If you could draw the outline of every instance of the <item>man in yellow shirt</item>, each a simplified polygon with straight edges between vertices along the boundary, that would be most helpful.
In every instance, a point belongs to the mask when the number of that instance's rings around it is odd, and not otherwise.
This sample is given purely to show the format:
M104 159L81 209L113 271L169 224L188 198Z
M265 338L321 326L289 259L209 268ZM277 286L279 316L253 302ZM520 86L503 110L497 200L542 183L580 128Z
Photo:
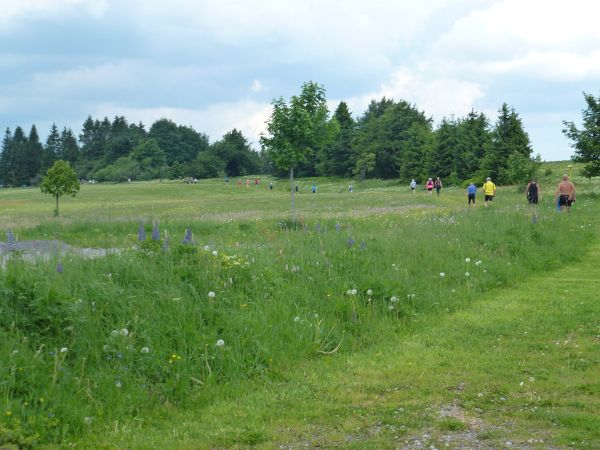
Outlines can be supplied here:
M496 185L492 182L490 177L487 177L486 181L483 185L482 190L483 188L484 198L484 206L487 207L489 202L490 204L496 194Z

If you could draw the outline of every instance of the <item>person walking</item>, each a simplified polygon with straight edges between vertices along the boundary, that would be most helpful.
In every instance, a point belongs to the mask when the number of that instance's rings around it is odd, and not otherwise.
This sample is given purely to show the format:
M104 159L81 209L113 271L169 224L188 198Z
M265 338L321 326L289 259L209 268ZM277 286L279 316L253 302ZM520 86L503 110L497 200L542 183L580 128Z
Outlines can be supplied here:
M433 187L434 189L434 184L432 178L429 178L426 184L426 187L429 194L432 195Z
M487 177L485 182L482 187L484 196L484 206L487 207L489 202L490 205L496 194L496 185L492 182L490 177Z
M440 191L442 187L442 183L440 177L437 177L434 183L435 191L436 189L437 196L439 196Z
M569 212L572 205L576 200L576 192L574 184L570 181L568 175L564 174L562 177L562 181L558 184L555 193L555 203L557 202L560 211L565 211Z
M531 179L527 186L525 191L528 201L530 205L537 205L539 200L540 194L540 187L535 179Z
M313 183L312 188L312 193L315 194L317 190L317 188L316 183Z
M472 205L475 206L476 194L477 187L476 186L472 181L467 188L468 200L468 205Z
M412 181L410 183L410 188L413 194L415 193L417 184L415 180L416 179L412 179Z

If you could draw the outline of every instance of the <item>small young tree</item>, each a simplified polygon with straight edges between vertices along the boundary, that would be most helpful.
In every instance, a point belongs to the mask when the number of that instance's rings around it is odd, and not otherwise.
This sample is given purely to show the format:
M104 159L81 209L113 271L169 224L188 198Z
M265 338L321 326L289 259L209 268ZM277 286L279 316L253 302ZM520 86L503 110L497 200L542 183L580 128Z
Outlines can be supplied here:
M261 136L260 141L263 148L279 169L289 170L291 195L292 220L295 224L295 207L293 181L294 169L298 164L308 161L313 153L329 143L338 129L337 122L329 122L329 114L325 94L325 89L319 84L312 82L303 83L300 96L293 96L288 104L281 98L272 101L273 109L267 125L268 135Z
M81 187L75 171L73 170L68 162L62 160L58 160L54 164L47 172L46 176L43 179L40 187L42 193L54 195L56 202L55 216L59 216L59 198L64 195L70 195L74 197Z

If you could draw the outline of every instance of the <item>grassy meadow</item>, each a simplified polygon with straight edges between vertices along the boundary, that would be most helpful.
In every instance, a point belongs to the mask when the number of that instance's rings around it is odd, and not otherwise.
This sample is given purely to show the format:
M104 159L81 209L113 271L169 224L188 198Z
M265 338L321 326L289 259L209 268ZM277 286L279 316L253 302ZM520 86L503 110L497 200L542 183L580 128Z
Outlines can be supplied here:
M314 179L300 180L297 200L298 228L290 227L288 182L262 179L258 186L238 186L235 180L201 180L196 186L173 182L84 185L77 197L60 199L61 217L52 217L53 200L34 189L0 189L0 229L13 231L18 240L59 240L75 248L109 249L105 257L85 258L75 251L32 262L15 253L0 272L0 441L4 447L79 448L420 448L426 446L457 448L598 448L600 440L598 365L600 326L596 297L600 248L597 230L599 181L574 178L580 194L571 214L557 214L551 196L566 163L550 163L541 170L542 202L533 210L515 187L501 187L491 207L484 208L480 191L475 208L468 208L464 189L444 188L438 198L391 181L368 180L348 192L349 180L317 179L318 194L309 193ZM192 243L182 243L186 230L191 231ZM161 239L150 238L155 223ZM146 238L140 241L140 223Z

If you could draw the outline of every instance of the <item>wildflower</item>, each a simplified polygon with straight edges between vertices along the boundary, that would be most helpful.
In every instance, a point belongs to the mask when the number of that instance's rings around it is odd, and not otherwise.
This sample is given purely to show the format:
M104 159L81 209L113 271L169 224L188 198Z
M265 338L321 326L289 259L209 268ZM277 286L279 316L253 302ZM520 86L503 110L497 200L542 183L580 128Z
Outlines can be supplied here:
M115 387L117 388L121 388L122 386L122 382L118 380L115 383Z
M212 250L212 255L215 256L219 255L218 254L218 253L215 249L213 252Z
M6 416L10 416L12 415L12 411L6 411L5 414Z
M470 273L469 272L465 272L465 277L469 277L470 275Z
M143 223L140 222L138 229L138 241L145 241L146 239L146 234Z
M128 329L124 328L120 330L119 334L122 336L127 337L129 333Z
M370 289L368 289L366 293L367 293L368 296L371 296L373 293L374 292Z
M321 228L320 224L317 223L315 227L315 230L318 234L321 230Z
M388 308L389 310L393 310L394 308L394 306L393 305L389 305Z
M532 375L530 378L529 376L529 381L532 382L536 381L535 380L535 379Z
M351 247L355 244L355 240L351 237L349 237L349 239L347 240L347 244L350 248Z
M111 332L111 336L113 337L116 337L120 335L118 334L120 334L118 330L114 329L116 330L112 330Z
M476 267L477 266L481 265L482 261L480 260L479 260L475 262Z
M16 250L16 239L11 229L10 229L6 232L7 242L9 245L9 250L11 251Z
M341 232L341 225L338 223L336 223L335 226L335 230L339 232L340 230Z
M191 244L192 242L192 233L191 229L187 228L186 227L184 238L182 242L184 244Z
M470 263L471 261L471 259L467 257L466 259L465 257L465 261L466 263Z
M147 347L142 347L140 351L140 352L144 354L148 354L150 351L151 350Z
M216 296L215 292L211 291L208 293L208 297L212 299L213 298Z
M299 316L295 316L293 320L295 321L293 322L297 322L296 323L300 321L300 317Z
M365 242L361 242L360 246L360 250L363 251L365 251L367 248L367 246Z
M221 347L225 345L225 344L224 340L220 339L216 342L216 346L218 347Z
M68 352L68 348L66 347L64 347L60 349L60 353L66 353Z
M524 386L524 382L522 380L519 384L521 387Z
M87 416L85 417L84 418L84 422L86 425L90 425L92 423L93 419L92 417Z
M390 300L393 304L394 303L398 301L397 297L393 296L390 298Z
M443 272L442 272L439 274L440 278L444 278L445 277L445 273Z
M63 273L64 269L62 262L59 261L57 264L56 269L57 273Z
M153 225L152 234L151 233L151 238L153 241L157 241L160 240L160 234L156 220Z

